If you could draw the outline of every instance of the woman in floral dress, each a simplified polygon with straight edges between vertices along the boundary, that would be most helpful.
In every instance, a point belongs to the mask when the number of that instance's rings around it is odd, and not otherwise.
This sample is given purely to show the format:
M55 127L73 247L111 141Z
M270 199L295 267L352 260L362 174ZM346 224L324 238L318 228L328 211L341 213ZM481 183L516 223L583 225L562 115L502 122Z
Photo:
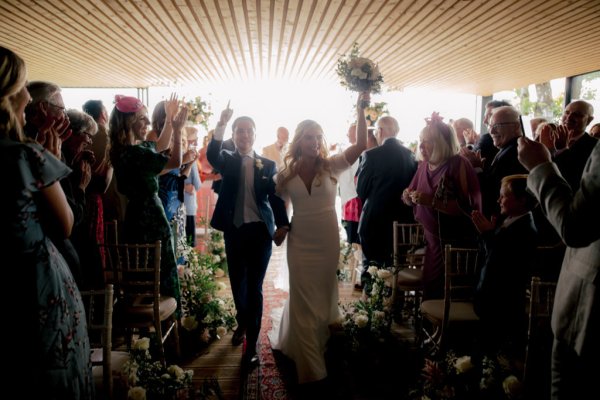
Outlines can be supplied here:
M54 155L60 155L60 140L54 126L47 127L45 148L37 143L25 142L23 131L25 106L31 99L26 87L26 70L24 61L10 50L0 46L0 168L3 172L2 185L3 193L0 197L0 253L3 259L3 279L6 285L18 287L18 296L6 303L8 339L4 359L9 370L0 381L2 387L25 391L23 397L69 400L92 399L94 394L89 345L84 308L79 291L66 262L47 235L52 230L56 237L65 238L70 235L73 223L73 215L59 182L72 171Z
M176 266L175 251L172 233L161 202L158 196L158 175L164 169L181 163L181 132L186 119L187 109L183 108L176 114L178 107L177 99L173 96L165 105L167 113L167 123L158 141L144 141L150 123L146 108L138 98L116 95L115 106L110 118L111 149L110 155L118 185L118 190L127 197L129 201L127 206L124 224L125 241L129 243L151 243L161 239L161 294L176 298L180 310L180 289ZM166 150L171 142L171 136L174 138L170 156L160 153Z

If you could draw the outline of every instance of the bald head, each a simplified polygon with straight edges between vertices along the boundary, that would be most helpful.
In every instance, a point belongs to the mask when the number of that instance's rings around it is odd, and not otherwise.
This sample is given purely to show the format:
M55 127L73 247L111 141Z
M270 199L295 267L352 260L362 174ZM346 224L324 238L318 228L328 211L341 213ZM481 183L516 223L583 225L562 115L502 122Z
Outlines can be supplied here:
M277 130L277 142L281 145L287 144L289 140L289 132L287 128L283 127L279 127Z
M581 100L575 100L566 106L561 119L562 124L566 126L572 139L584 133L587 126L594 118L593 114L594 114L593 106L588 102Z
M513 106L503 106L494 109L490 119L490 134L493 140L494 146L500 149L503 148L510 143L513 139L522 135L520 120L520 114Z

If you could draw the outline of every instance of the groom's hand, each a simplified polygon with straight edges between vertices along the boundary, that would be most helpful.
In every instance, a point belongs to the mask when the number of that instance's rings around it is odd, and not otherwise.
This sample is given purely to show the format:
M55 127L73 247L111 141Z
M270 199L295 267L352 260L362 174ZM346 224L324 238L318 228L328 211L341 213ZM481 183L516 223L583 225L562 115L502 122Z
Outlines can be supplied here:
M277 229L274 234L273 239L273 240L276 245L276 246L280 246L283 242L289 230L289 226L285 226Z

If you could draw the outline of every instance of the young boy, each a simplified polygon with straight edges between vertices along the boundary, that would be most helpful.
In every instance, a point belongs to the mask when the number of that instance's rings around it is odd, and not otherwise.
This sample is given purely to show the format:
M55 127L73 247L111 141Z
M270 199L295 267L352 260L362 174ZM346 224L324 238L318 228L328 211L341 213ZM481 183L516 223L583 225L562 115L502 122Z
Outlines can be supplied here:
M498 202L503 220L500 224L493 216L491 222L479 211L472 211L472 219L483 240L485 251L485 259L475 294L475 311L480 319L480 332L479 339L480 351L490 355L501 349L517 355L523 351L525 332L525 293L530 273L530 267L535 255L537 243L537 232L531 211L536 203L535 199L527 190L527 174L506 176L502 179Z

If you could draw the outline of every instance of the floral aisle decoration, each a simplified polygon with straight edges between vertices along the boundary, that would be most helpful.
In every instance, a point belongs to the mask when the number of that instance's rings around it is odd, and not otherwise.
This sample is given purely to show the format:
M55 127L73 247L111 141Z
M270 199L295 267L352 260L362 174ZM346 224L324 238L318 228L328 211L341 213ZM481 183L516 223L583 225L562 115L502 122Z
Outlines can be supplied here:
M212 339L219 339L235 326L234 305L231 297L219 297L219 293L226 289L226 284L216 280L224 275L221 257L210 252L201 253L187 245L181 245L185 260L185 264L179 266L179 273L182 297L182 308L183 312L182 325L185 331L198 333L201 342L207 343Z
M210 107L200 96L196 96L194 100L186 102L186 105L188 109L188 113L187 120L188 121L195 125L201 125L207 130L209 129L209 125L208 120L214 114L210 111Z
M352 91L360 92L367 91L371 93L376 94L381 92L381 86L383 82L383 77L380 72L378 65L368 58L360 57L360 52L358 48L358 44L354 43L349 55L344 55L338 60L336 72L341 80L341 85Z
M371 277L371 287L366 293L366 298L342 306L343 313L342 318L342 325L349 345L352 351L356 351L367 349L374 344L385 342L389 335L392 319L391 308L392 284L393 274L391 270L386 268L380 268L376 265L370 265L367 271Z
M387 109L387 103L383 102L375 102L370 106L365 109L365 114L367 122L368 127L374 127L378 119L385 114L389 114L389 111Z
M513 362L501 353L493 357L484 357L479 368L473 364L470 356L457 356L455 352L451 350L446 353L444 358L438 361L426 359L423 368L419 388L410 391L410 399L448 400L453 399L485 399L494 400L513 399L517 400L524 398L523 386L517 375L521 376Z
M340 255L338 263L337 275L339 281L346 282L350 281L352 273L352 265L351 261L353 256L353 249L351 245L345 240L340 240Z
M194 397L192 384L193 370L184 370L180 367L176 365L171 365L166 367L159 361L154 361L149 353L150 343L150 338L140 338L133 345L130 351L130 359L123 365L123 371L127 381L128 391L128 399L137 400L150 399L170 399L181 398L185 399Z
M215 275L218 277L225 276L228 272L228 266L225 251L225 246L223 234L222 232L212 229L210 229L209 240L207 244L207 248L208 252L212 255L215 265Z

